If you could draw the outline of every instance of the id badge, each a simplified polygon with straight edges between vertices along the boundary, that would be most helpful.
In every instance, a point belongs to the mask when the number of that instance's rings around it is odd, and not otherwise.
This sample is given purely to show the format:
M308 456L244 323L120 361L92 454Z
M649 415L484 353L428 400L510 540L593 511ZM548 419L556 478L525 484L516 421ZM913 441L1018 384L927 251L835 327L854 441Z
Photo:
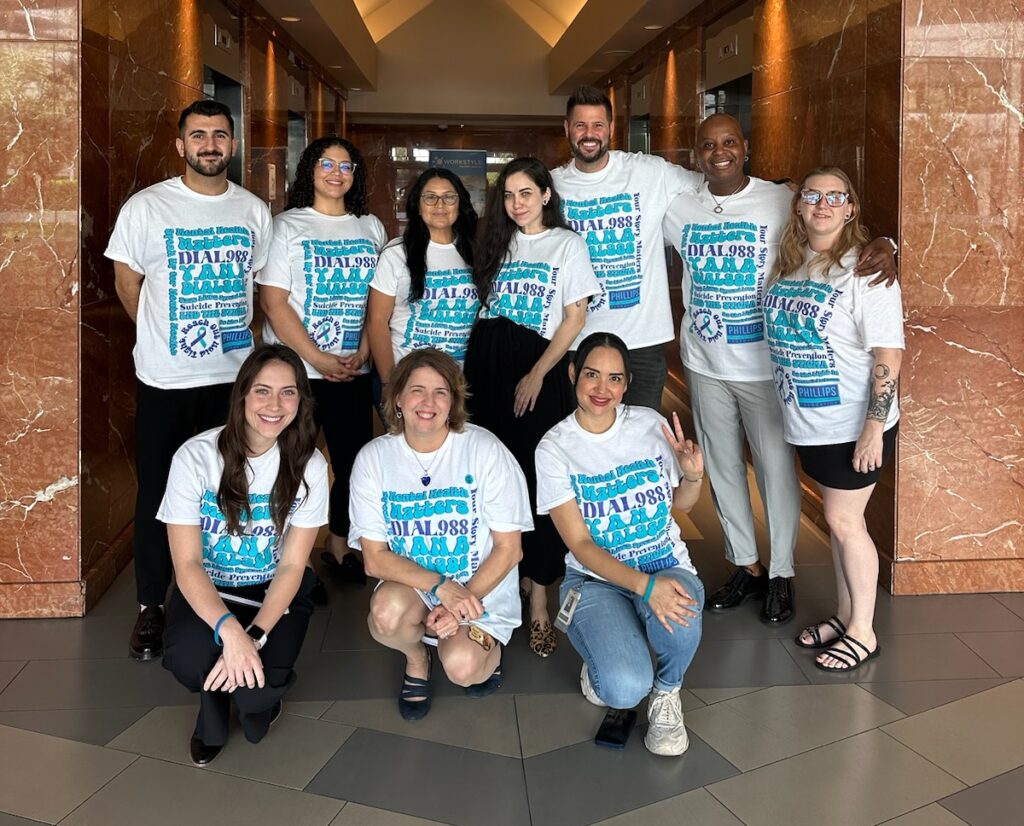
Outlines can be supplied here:
M560 607L554 626L566 634L571 623L581 596L581 588L578 586L569 590Z

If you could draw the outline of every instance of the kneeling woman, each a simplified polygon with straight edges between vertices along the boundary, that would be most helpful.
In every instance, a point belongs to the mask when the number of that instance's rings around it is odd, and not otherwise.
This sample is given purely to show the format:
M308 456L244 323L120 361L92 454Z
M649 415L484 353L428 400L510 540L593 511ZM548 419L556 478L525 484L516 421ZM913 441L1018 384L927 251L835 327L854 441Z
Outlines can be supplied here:
M371 599L368 623L374 639L406 656L406 673L399 697L399 711L406 720L418 720L429 712L431 655L423 639L437 644L439 660L449 678L473 696L483 696L497 689L502 682L501 649L522 621L516 571L521 555L521 532L533 529L525 478L509 452L490 432L466 423L466 382L454 358L430 348L414 351L402 358L392 373L382 401L390 432L372 441L358 454L351 482L349 542L362 548L367 573L382 580Z
M297 355L284 345L262 345L245 359L232 389L227 424L191 438L175 453L158 519L166 523L177 585L167 608L163 664L191 691L200 693L200 712L189 746L192 763L205 766L217 756L227 740L231 697L236 701L244 734L250 742L259 743L281 711L282 697L295 680L294 666L313 610L311 595L316 576L306 564L319 528L327 522L328 490L326 461L316 449L311 392L304 365Z
M690 511L700 494L704 460L698 446L684 438L677 416L670 431L661 415L646 407L621 405L630 377L627 346L614 334L594 333L582 341L568 370L575 387L577 410L547 433L539 445L536 454L538 513L549 513L569 551L566 557L567 572L560 589L563 602L572 590L580 597L568 627L569 640L584 659L581 680L582 693L592 704L630 709L650 693L646 747L657 755L680 755L689 747L680 700L682 680L699 644L704 593L671 510ZM657 665L653 669L649 649L653 649Z
M860 221L860 203L848 176L838 168L824 166L807 174L793 200L793 213L780 241L776 268L764 298L765 329L782 408L785 441L795 445L803 470L818 483L829 528L837 589L838 613L804 630L795 641L803 648L826 649L816 657L816 667L829 672L850 672L881 653L873 627L878 572L878 555L865 523L865 509L884 466L894 451L899 417L896 392L904 345L901 295L898 286L872 285L867 278L856 278L852 270L868 235Z

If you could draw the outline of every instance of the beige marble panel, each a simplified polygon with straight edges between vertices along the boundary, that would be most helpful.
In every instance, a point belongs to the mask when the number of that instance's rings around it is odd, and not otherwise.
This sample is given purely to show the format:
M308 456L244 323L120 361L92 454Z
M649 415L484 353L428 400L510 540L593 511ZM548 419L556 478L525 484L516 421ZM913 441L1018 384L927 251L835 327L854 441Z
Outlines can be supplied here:
M7 0L0 4L0 40L63 41L72 41L77 39L78 31L78 0Z

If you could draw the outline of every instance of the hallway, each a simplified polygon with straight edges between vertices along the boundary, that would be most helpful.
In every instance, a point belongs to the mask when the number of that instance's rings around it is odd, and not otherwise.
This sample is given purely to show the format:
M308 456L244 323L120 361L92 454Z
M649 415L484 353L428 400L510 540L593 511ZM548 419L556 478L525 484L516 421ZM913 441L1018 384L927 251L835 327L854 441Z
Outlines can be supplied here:
M797 826L895 824L902 826L1006 826L1018 819L1024 798L1024 594L892 597L880 589L876 625L884 654L850 677L822 674L791 640L800 627L832 612L832 573L825 540L805 519L798 548L797 617L781 629L760 624L753 601L731 615L704 614L704 639L684 684L683 703L692 745L680 760L653 757L642 746L644 711L624 753L599 748L590 741L603 714L579 695L579 659L563 636L553 658L538 661L518 631L507 652L505 686L493 697L472 701L441 678L434 679L438 696L429 719L411 725L398 718L394 697L401 673L400 660L371 641L364 622L370 588L331 587L331 606L316 612L282 720L258 749L247 744L238 729L216 764L203 771L188 763L187 743L196 703L158 664L133 663L125 651L125 629L136 609L130 567L85 619L7 621L0 623L0 749L7 758L0 786L0 826L36 823L166 826L195 823L361 826L545 826L607 823L619 826ZM682 530L706 586L724 576L718 523L706 491Z

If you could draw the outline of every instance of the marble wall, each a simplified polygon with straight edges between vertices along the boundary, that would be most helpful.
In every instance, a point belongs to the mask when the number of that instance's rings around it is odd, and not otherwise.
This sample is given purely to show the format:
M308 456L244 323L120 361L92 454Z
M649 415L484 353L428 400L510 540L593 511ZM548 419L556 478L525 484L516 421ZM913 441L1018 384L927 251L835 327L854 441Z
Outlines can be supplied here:
M967 7L952 0L915 0L903 12L902 151L900 229L904 299L907 312L908 354L901 381L904 417L901 426L898 475L898 533L892 580L895 593L1024 590L1024 278L1020 264L1024 254L1024 20L1019 1L981 0Z

